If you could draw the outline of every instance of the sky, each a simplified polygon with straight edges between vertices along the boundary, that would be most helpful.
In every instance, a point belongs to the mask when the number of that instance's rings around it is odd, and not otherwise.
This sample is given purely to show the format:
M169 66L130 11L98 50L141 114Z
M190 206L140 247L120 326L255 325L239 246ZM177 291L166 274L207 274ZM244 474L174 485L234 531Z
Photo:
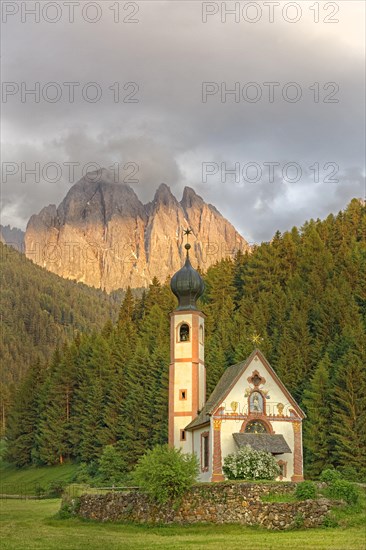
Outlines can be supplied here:
M284 231L311 218L323 218L346 207L352 197L365 197L365 5L364 1L312 2L205 2L184 0L123 2L104 0L97 2L82 1L18 2L2 1L2 117L1 136L2 170L1 223L25 229L29 217L49 204L59 204L71 186L87 172L100 167L110 168L114 180L129 184L144 203L150 201L160 183L167 183L179 201L186 184L219 210L250 243L270 240L276 230Z

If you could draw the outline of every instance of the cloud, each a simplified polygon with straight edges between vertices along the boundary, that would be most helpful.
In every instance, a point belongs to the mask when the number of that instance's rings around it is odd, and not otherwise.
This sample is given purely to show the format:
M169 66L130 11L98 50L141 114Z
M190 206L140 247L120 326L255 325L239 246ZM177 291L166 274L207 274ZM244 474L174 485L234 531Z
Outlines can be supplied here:
M161 181L167 183L179 197L184 185L189 185L214 205L251 241L269 240L277 228L283 230L310 217L321 217L343 208L352 196L364 196L364 81L364 4L352 1L342 4L335 23L323 23L324 18L331 15L320 2L320 23L314 23L314 13L302 3L302 17L298 23L287 23L281 15L286 3L282 2L274 23L269 23L264 6L262 19L254 24L228 17L223 24L219 14L202 23L202 4L198 2L141 2L136 16L140 23L132 24L121 22L130 12L120 7L120 23L113 22L115 2L100 2L103 17L93 25L80 17L82 3L75 11L75 23L69 23L64 10L59 23L20 21L20 15L11 17L3 27L3 81L18 84L20 91L3 103L2 160L31 168L38 162L41 167L39 183L35 183L29 175L23 184L21 170L3 184L3 221L24 228L30 215L50 203L59 203L73 182L65 163L78 163L74 173L80 175L89 161L107 167L118 163L122 179L132 173L131 162L138 166L138 183L131 184L143 202L150 200ZM203 182L201 165L205 162L244 167L249 163L258 163L264 175L258 182L222 180L221 172ZM291 183L284 180L282 170L287 163L297 163L303 171L299 182ZM43 178L41 169L53 162L62 167L60 179ZM324 181L329 170L322 168L329 163L338 164L339 183L328 184ZM39 83L40 103L35 103L29 94L24 102L20 101L22 84L25 92ZM202 102L202 82L211 82L218 91ZM279 163L274 182L269 183L264 163ZM58 102L45 101L43 95L50 97L61 90L61 96ZM94 103L86 99L99 91L102 98ZM314 181L314 167L318 162L320 182ZM74 82L74 101L70 102L70 82ZM301 99L295 103L290 100L300 89ZM273 83L273 103L269 98L269 81ZM256 91L262 95L257 102L250 101ZM239 97L224 91L239 89Z

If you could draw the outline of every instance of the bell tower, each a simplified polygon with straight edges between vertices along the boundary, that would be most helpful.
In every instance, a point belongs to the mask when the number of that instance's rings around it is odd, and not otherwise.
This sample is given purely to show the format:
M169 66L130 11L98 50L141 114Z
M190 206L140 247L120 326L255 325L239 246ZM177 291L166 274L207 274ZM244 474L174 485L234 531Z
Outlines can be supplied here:
M204 360L204 323L205 315L196 307L196 302L203 293L204 289L204 283L200 275L192 266L190 262L189 253L191 246L188 242L188 237L192 230L188 229L183 232L187 237L185 265L171 278L171 290L178 299L178 307L171 313L170 340L169 398L169 445L182 449L184 453L193 453L191 432L186 432L185 428L197 415L204 405L206 398L206 376Z

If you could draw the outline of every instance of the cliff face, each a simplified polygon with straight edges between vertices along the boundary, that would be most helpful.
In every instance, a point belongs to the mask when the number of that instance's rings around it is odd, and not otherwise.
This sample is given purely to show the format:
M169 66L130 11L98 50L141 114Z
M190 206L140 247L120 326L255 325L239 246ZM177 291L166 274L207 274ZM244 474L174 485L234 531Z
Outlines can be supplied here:
M157 190L153 201L145 206L141 203L133 190L128 185L111 183L105 177L98 182L92 182L85 177L72 187L58 208L54 205L47 206L29 220L25 236L25 254L36 263L63 277L73 279L109 291L119 288L148 286L155 275L162 282L181 267L185 254L182 230L188 227L193 228L191 262L205 271L211 264L238 251L249 249L248 244L236 231L232 225L211 205L207 204L190 188L186 186L181 203L174 197L169 187L163 184Z

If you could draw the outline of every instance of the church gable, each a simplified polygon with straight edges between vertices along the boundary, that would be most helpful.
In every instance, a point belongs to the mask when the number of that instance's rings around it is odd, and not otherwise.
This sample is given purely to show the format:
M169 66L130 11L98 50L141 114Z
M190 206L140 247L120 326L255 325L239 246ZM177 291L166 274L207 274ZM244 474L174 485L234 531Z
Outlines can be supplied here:
M228 368L229 373L223 376L215 390L220 392L220 396L216 393L215 403L212 407L214 391L210 399L211 403L210 409L205 411L210 421L213 432L212 481L221 481L224 477L222 471L222 463L226 456L247 445L257 450L264 450L275 456L280 468L280 479L302 480L302 445L301 422L305 415L263 355L259 350L255 350L246 361Z
M210 412L210 414L217 414L217 413L241 416L254 415L269 417L296 417L303 419L305 415L294 399L269 364L263 355L259 350L255 350L246 361L227 370L237 367L235 374L230 381ZM218 386L220 386L221 379Z
M216 413L241 417L249 412L262 412L266 416L275 416L304 419L305 415L263 355L257 348L252 353L247 360L227 368L200 413L185 429L190 430L195 429L210 422L210 417ZM255 388L259 391L254 392Z

